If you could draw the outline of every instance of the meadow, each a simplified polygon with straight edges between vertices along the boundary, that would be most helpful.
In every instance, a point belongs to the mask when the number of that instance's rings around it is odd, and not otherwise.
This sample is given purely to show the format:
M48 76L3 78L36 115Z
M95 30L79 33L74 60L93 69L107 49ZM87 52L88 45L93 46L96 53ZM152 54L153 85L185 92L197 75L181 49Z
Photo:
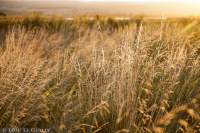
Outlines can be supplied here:
M164 20L148 20L141 16L134 17L129 20L114 20L113 18L104 16L96 16L94 20L90 20L86 17L78 17L68 22L64 18L56 16L42 16L35 14L26 17L18 16L0 17L0 128L10 127L15 128L50 128L52 133L176 133L200 133L200 18L171 18Z

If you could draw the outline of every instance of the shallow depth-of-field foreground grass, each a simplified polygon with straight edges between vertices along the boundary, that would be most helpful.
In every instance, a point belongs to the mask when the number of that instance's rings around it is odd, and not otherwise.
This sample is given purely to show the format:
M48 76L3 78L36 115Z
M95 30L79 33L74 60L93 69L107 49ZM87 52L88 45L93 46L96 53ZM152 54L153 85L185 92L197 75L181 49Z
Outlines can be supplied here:
M51 32L44 28L30 29L28 30L22 26L11 27L1 32L0 51L0 128L6 127L51 128L51 133L155 133L172 133L177 132L198 133L200 128L200 33L198 21L191 21L186 24L175 22L171 23L167 22L155 23L152 22L141 24L136 29L134 25L120 29L111 31L98 28L87 28L83 31L80 25L80 32L76 31L76 36L72 35L70 31L66 32L61 31Z

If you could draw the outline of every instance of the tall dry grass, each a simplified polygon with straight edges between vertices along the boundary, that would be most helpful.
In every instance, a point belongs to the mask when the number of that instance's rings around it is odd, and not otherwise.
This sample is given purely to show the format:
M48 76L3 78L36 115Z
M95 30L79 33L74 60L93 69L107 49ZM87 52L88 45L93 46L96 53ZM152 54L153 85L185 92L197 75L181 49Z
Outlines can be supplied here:
M196 37L198 32L191 30L191 25L187 25L188 29L176 23L171 24L167 23L163 25L150 23L141 25L139 29L132 27L110 33L109 31L101 31L94 29L87 29L82 36L77 36L72 42L66 33L61 32L51 33L46 29L28 30L22 27L10 29L5 38L1 43L0 58L0 127L26 127L51 128L51 133L139 133L168 132L166 133L181 132L198 132L200 117L199 99L200 81L200 42ZM135 34L137 34L137 41L135 41Z

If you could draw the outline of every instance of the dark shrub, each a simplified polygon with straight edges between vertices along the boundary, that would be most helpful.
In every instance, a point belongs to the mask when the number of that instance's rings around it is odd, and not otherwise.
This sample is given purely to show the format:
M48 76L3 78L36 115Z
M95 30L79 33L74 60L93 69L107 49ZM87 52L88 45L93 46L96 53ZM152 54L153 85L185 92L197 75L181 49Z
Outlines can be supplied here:
M5 13L1 11L0 12L0 16L5 16L3 17L7 16L6 13Z

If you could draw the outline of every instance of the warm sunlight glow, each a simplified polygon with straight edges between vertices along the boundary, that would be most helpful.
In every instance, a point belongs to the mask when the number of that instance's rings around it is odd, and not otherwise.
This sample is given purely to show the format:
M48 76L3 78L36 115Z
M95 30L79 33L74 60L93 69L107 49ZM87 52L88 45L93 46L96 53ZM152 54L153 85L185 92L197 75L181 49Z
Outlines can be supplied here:
M95 1L100 2L175 2L190 3L200 3L200 1L198 0L189 0L185 1L181 0L81 0L79 1L92 2L97 2Z

